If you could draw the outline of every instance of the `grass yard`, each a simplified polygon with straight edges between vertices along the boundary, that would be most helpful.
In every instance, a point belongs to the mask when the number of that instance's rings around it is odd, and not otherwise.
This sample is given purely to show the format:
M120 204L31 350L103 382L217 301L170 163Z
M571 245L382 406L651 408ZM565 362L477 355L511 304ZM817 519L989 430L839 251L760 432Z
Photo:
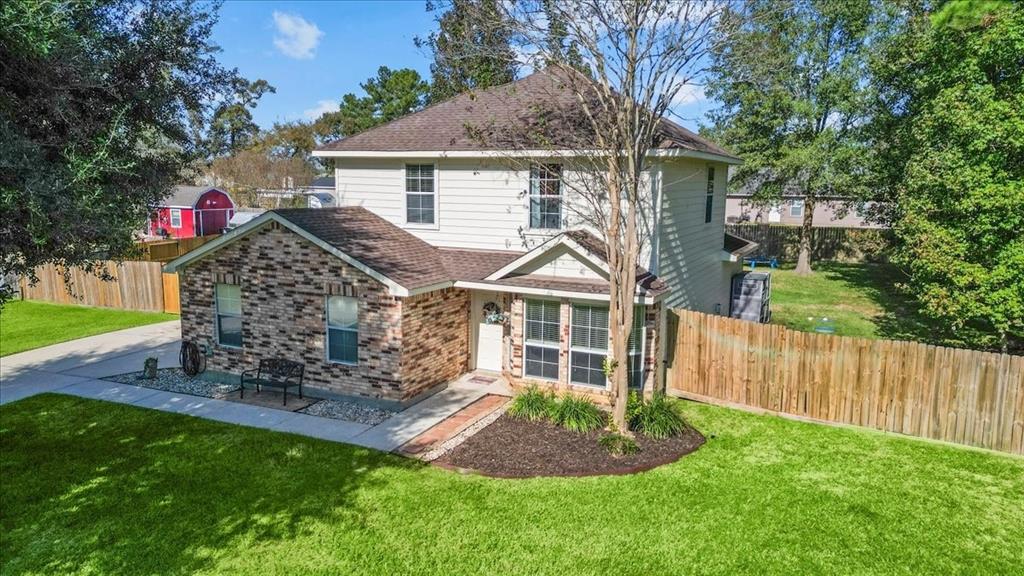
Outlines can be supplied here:
M42 302L20 300L8 302L0 312L0 357L74 339L137 326L178 319L178 315L159 313L141 312L70 305L61 305Z
M870 338L884 338L956 345L956 341L937 331L929 321L918 313L913 302L895 288L895 284L904 279L893 265L878 263L856 263L820 262L814 264L815 274L804 277L796 275L790 266L772 271L772 323L781 324L796 330L812 331L822 318L828 318L837 335Z
M1024 529L1024 459L855 430L828 427L687 403L684 412L710 439L704 447L679 462L638 475L582 478L498 480L453 473L366 449L67 396L41 395L0 407L0 560L3 574L39 573L440 574L770 574L1019 574Z

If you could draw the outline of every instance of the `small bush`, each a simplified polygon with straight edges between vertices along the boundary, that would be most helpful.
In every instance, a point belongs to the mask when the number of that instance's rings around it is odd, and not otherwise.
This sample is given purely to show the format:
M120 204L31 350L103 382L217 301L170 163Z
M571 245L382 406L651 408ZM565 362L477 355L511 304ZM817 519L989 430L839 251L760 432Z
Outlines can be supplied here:
M657 394L648 402L637 397L633 404L632 409L627 403L627 415L630 428L654 439L663 439L679 435L687 429L687 425L670 401L662 394ZM633 401L632 395L629 400Z
M568 394L554 404L550 412L552 422L571 431L584 433L601 428L606 424L606 415L594 403L587 399L576 395Z
M617 433L611 433L604 436L599 439L599 444L614 456L622 456L631 455L639 452L640 448L634 439Z
M513 417L527 420L536 421L549 417L551 411L555 402L553 393L541 391L538 387L534 385L515 396L508 410L508 414Z

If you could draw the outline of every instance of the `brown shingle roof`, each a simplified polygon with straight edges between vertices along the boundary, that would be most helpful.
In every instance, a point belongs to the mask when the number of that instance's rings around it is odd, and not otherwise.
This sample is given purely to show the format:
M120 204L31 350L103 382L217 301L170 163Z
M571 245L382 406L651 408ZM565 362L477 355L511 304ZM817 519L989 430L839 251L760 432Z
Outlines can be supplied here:
M753 251L758 247L758 243L727 232L725 232L723 246L724 250L737 256L742 256L748 254Z
M440 248L442 259L447 270L452 280L460 281L479 281L510 263L523 254L522 252L477 250L445 248Z
M547 115L539 110L568 109L575 105L575 97L560 78L560 73L542 70L505 85L464 93L383 125L320 147L319 151L357 151L368 152L501 150L532 147L527 143L514 144L523 139L514 136L528 126L534 141L544 141L547 147L577 148L580 142L589 142L585 135L577 134L567 141L567 135L573 132L564 125L571 115ZM736 158L725 149L665 118L653 148L682 149Z
M361 207L338 207L317 209L301 208L272 211L309 233L406 288L413 289L451 280L438 249L386 220Z

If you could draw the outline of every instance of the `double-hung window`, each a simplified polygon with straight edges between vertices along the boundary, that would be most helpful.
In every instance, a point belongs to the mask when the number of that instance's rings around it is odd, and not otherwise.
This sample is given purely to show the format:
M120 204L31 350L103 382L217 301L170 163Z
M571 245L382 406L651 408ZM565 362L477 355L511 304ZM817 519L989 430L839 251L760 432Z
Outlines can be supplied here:
M714 197L714 187L715 169L712 165L707 168L707 183L705 209L705 223L710 223L712 220Z
M805 205L805 200L793 200L790 205L790 217L802 217L804 213Z
M530 205L530 229L560 229L562 220L562 177L561 164L536 164L531 167L529 195Z
M182 227L182 213L181 209L169 209L170 226L176 229Z
M217 283L215 287L217 342L221 345L242 348L242 321L241 298L241 286L236 284Z
M419 224L435 224L435 206L436 202L435 177L435 168L433 164L406 164L405 169L406 216L406 223Z
M524 367L526 376L555 380L559 379L560 306L559 302L542 300L526 300L524 328L525 339L524 354Z
M606 379L603 369L603 363L609 352L608 308L581 304L574 304L572 308L571 321L570 364L570 383L602 387L606 387Z
M628 385L633 388L643 388L644 365L643 354L644 348L645 332L644 328L645 322L645 312L643 306L635 306L634 311L632 328L628 344Z
M348 364L358 364L358 301L355 297L345 296L329 296L327 300L327 355L329 361Z

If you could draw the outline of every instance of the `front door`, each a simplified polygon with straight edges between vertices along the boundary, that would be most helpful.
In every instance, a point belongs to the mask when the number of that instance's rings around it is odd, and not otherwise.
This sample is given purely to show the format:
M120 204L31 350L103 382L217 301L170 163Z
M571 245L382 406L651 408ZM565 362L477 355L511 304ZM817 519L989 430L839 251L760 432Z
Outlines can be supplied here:
M472 304L473 308L474 336L474 368L484 370L501 372L503 329L503 324L488 322L488 310L493 310L496 306L500 308L503 301L498 293L474 291Z

